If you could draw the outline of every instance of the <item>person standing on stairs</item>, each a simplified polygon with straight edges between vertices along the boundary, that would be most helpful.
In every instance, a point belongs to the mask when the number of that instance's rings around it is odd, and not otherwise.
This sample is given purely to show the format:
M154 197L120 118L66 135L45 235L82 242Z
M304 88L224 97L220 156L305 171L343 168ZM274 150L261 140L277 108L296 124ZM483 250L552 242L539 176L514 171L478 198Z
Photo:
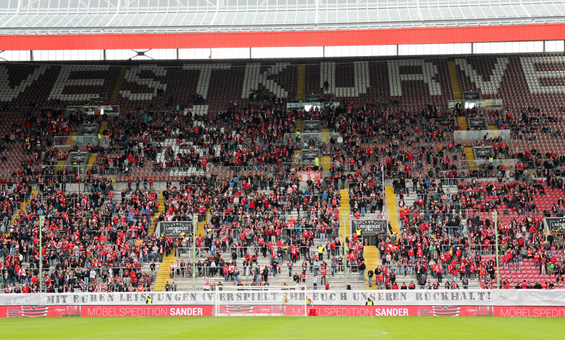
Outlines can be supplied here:
M372 269L370 268L368 271L367 275L368 277L368 282L370 289L372 286L372 279L374 275L374 273Z
M324 247L320 244L318 247L319 260L322 261L324 260L323 254L324 252Z
M364 262L365 261L361 261L358 268L359 272L359 281L364 281L365 278L364 275L366 267L366 266Z

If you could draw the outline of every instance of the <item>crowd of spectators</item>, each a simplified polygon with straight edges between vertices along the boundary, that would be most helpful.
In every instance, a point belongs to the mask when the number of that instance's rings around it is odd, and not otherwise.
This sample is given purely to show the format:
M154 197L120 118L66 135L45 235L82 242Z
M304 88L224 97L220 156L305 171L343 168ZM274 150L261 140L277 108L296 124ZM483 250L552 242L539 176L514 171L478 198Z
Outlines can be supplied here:
M66 192L65 184L79 181L74 173L55 166L76 148L52 148L54 135L68 135L86 121L101 122L102 117L85 117L56 110L33 111L2 140L3 148L22 144L24 156L10 178L2 181L2 222L8 234L3 237L4 253L3 280L6 291L25 283L33 292L41 279L49 291L136 290L149 288L153 277L141 268L173 251L183 253L191 242L189 234L175 240L148 232L159 221L189 220L196 214L206 233L197 237L197 247L203 259L197 265L198 276L218 276L238 284L240 276L252 275L254 284L266 285L270 276L279 275L285 267L295 283L325 283L325 277L349 267L364 279L363 242L356 234L342 245L339 236L341 189L348 190L352 220L383 211L383 179L392 180L400 211L400 233L376 235L383 267L371 269L377 286L394 289L399 275L416 275L416 285L438 288L445 279L451 289L476 278L483 280L491 271L481 256L492 253L493 224L480 213L509 210L525 216L501 225L504 257L517 258L530 248L533 255L545 260L544 272L563 276L560 254L551 251L554 242L558 252L563 246L544 237L541 218L564 212L564 203L555 202L552 211L540 211L532 196L544 193L545 186L533 181L532 176L519 176L530 166L538 167L550 187L563 188L563 180L554 176L563 159L555 153L545 156L534 150L516 152L510 142L486 136L471 143L475 146L492 145L496 158L518 158L521 162L512 173L516 180L510 180L510 170L503 167L473 169L466 163L464 145L453 140L453 131L458 129L457 113L431 104L415 111L380 102L360 105L347 101L304 112L286 112L283 101L272 96L255 93L248 103L230 103L224 112L204 117L171 107L149 111L130 112L106 118L108 127L102 134L111 142L105 146L84 146L98 155L95 164L84 173L82 194ZM517 115L507 111L490 115L501 129L509 127L514 133L527 136L546 132L557 138L561 133L548 125L559 121L530 108ZM153 177L130 176L121 197L114 197L112 185L105 176L127 174L136 168L149 168L152 174L193 168L203 172L166 184L163 213L156 218L159 194L153 190ZM295 165L295 148L318 148L333 159L321 182L300 183L295 171L313 168L304 164ZM295 120L318 119L335 134L329 142L299 140ZM38 223L40 214L47 217L43 229L45 277L39 278ZM181 262L171 267L172 276L191 272L190 264ZM498 177L495 183L484 184L480 177ZM256 257L270 258L267 266L259 266ZM460 110L459 114L478 115L484 112ZM446 191L445 186L457 187L458 193ZM417 197L413 205L407 205L407 197ZM17 211L24 201L28 203L25 211ZM37 185L37 194L32 194L32 185ZM303 268L293 272L295 263Z
M102 190L98 184L93 184L86 193L72 193L50 187L34 194L25 193L23 200L27 203L25 209L19 210L6 233L2 235L3 264L1 268L3 287L6 292L38 291L40 279L46 292L108 291L142 291L150 288L153 274L141 270L144 263L157 262L162 258L164 252L170 252L172 248L172 239L149 232L154 214L158 210L157 193L151 190L122 191L121 198L116 198ZM42 239L43 253L39 254L40 227ZM40 219L43 215L44 223L41 228ZM43 270L43 276L38 272L41 265Z

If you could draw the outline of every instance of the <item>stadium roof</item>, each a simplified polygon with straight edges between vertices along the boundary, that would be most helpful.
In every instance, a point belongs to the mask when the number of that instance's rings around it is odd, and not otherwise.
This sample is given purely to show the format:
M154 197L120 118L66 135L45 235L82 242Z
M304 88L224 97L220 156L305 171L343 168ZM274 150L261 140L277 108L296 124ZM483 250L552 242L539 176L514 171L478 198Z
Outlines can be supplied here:
M291 31L366 30L392 28L402 28L482 26L565 23L565 2L547 0L353 0L0 0L0 35L98 34L135 33L246 32Z

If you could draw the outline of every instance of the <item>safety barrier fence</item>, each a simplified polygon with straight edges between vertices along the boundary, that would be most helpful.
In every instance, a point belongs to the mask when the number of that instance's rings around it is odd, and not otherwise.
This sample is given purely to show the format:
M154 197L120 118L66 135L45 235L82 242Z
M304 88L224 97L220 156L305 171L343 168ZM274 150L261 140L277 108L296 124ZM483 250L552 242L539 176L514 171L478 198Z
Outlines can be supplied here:
M511 130L467 130L465 131L454 131L454 141L458 142L461 141L469 141L484 140L486 135L486 138L496 138L500 137L504 141L512 140L513 136Z
M416 290L394 291L361 291L351 290L337 291L289 290L263 291L246 290L234 291L196 291L121 293L106 293L16 294L0 294L0 317L46 317L69 316L81 317L144 316L251 316L257 315L280 316L288 315L293 316L316 315L323 316L453 316L565 317L565 308L564 304L565 290ZM368 300L372 301L372 305L367 305Z
M63 147L70 147L75 146L84 147L88 146L95 147L93 146L109 147L112 141L110 137L96 134L90 134L92 135L74 136L70 135L66 136L53 136L53 146L58 148Z

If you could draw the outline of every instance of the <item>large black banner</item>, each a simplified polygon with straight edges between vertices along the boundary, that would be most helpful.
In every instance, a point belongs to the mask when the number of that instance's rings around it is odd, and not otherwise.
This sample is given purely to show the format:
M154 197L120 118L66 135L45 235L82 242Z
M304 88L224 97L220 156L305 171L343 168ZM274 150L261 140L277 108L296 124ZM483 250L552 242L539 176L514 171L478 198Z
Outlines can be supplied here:
M493 146L486 146L482 147L474 147L475 158L478 159L489 159L490 157L494 157L494 151L492 147Z
M463 92L463 99L466 101L472 101L479 100L481 97L479 92Z
M78 165L86 165L87 162L89 157L89 152L71 152L68 157L69 160L71 164L76 161Z
M351 224L352 233L353 235L359 226L363 235L369 235L373 236L377 232L387 231L387 220L360 220L352 219Z
M321 124L319 120L304 120L302 124L303 132L307 133L308 132L320 132L321 130Z
M467 120L468 125L471 130L487 130L488 128L488 124L486 118L482 117L468 117Z
M99 124L95 123L86 123L81 125L81 131L79 134L83 136L92 136L96 135L99 129Z
M102 115L106 115L115 116L119 115L119 106L117 105L106 105L104 106L100 106L100 114Z
M160 222L160 229L161 233L163 233L167 236L176 238L180 236L183 231L187 235L192 234L192 230L193 222L191 221L174 221L170 222Z
M65 165L66 169L76 174L80 171L80 173L84 173L86 169L85 168L85 167L88 163L89 156L90 152L71 152L68 156ZM76 162L76 166L75 164L74 162Z
M321 98L321 95L319 94L308 94L306 95L305 96L305 102L320 102Z
M305 164L314 164L315 160L315 158L319 157L320 154L319 149L304 149L301 151L302 163Z
M559 233L565 233L565 217L547 217L545 219L550 231L555 231Z

